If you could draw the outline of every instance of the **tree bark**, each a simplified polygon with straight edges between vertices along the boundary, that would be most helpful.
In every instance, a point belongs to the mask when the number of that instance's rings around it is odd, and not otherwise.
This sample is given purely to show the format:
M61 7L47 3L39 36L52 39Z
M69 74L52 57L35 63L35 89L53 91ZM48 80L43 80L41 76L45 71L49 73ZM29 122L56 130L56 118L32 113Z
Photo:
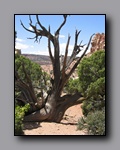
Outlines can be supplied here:
M66 110L72 106L82 103L84 99L81 99L82 95L79 93L75 93L77 94L71 95L71 94L60 97L56 97L55 94L55 92L54 92L50 95L49 95L46 103L44 107L45 108L39 109L41 110L36 111L31 114L27 116L26 115L24 121L43 121L56 122L60 122L62 119Z

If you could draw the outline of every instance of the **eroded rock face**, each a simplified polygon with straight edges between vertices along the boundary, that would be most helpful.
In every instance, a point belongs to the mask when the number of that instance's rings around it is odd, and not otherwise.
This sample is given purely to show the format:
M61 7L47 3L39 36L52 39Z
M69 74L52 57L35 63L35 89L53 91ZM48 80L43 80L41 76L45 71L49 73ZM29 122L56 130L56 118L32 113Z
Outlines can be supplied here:
M102 34L98 33L96 34L94 35L96 36L94 36L92 41L91 44L92 45L90 51L92 53L98 50L105 50L105 35L103 32Z

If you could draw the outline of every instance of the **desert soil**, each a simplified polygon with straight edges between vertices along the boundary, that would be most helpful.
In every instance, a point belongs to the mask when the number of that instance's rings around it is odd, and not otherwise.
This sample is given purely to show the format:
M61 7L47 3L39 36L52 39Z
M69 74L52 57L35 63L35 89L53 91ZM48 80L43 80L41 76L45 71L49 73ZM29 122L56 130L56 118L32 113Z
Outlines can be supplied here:
M60 123L48 122L36 122L32 123L26 122L24 125L24 135L84 135L87 133L84 131L77 130L77 123L79 118L83 115L82 113L81 104L79 105L73 106L71 107L66 111L64 116L61 122Z

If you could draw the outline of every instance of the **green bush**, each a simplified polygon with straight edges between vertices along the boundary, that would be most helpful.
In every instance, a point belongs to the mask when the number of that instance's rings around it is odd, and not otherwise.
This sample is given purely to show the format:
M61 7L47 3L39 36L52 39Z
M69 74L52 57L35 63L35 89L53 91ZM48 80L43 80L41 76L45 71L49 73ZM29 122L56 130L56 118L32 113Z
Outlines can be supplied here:
M85 99L82 105L82 109L84 117L80 118L78 122L78 128L79 130L86 129L90 135L104 135L105 133L105 110L104 112L105 106L105 51L103 50L99 50L91 55L90 57L83 58L83 59L78 67L78 72L80 88L80 92L81 92Z
M69 79L69 80L65 88L66 91L71 94L74 93L78 92L80 90L80 86L79 79L71 79L73 78Z
M15 107L15 135L19 135L23 134L23 121L25 113L26 112L29 110L30 106L29 104L24 105L26 106L21 107L17 105Z
M26 78L26 76L23 69L23 64L24 66L24 68L27 74L32 82L32 83L34 86L38 86L43 80L43 77L48 78L47 75L48 74L45 74L39 64L36 63L25 57L21 55L16 54L15 57L15 69L17 72L21 80L27 83L28 82Z
M103 110L101 111L95 111L93 114L93 112L88 114L87 117L81 117L78 122L78 128L76 129L81 130L86 129L89 135L105 135L105 111Z
M45 72L42 69L40 65L21 55L17 54L15 56L15 70L17 73L21 81L28 85L29 85L29 81L30 79L30 82L31 81L34 91L36 98L39 94L40 96L41 90L43 93L43 89L46 92L50 86L50 83L48 81L50 80L50 76ZM20 87L18 86L15 87L15 93L16 91L15 96L17 102L17 98L18 98L22 99L21 98L26 100L24 95L24 99L23 97L24 94ZM27 79L28 76L30 78L28 81L28 77ZM27 73L27 76L27 78L26 76ZM17 94L20 93L19 95Z
M105 105L105 51L103 50L99 50L91 55L91 56L87 58L83 58L83 59L78 67L78 72L80 88L80 91L86 100L84 101L82 106L83 112L84 115L87 116L89 112L95 112L97 110L102 110L102 109Z

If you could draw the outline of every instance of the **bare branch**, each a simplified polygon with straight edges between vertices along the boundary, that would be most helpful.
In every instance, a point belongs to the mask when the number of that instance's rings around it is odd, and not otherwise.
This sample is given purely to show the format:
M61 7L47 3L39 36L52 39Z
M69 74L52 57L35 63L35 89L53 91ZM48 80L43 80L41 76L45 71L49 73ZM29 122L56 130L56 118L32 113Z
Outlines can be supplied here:
M74 47L78 46L77 45L78 37L81 31L82 30L78 31L76 29L75 36L75 43Z
M15 73L15 77L16 81L15 82L16 86L20 88L23 93L25 92L22 91L27 91L25 93L27 93L27 97L28 99L26 100L31 101L32 101L36 102L37 100L36 96L35 95L31 80L26 71L25 66L24 68L24 63L21 63L23 71L25 75L25 77L27 81L27 83L26 83L23 81L22 81L17 72L16 70Z
M31 38L26 38L29 39L35 39L35 41L33 41L38 43L39 41L39 44L42 37L41 35L38 42L38 36L36 35L35 37Z
M75 105L83 103L83 101L86 99L81 95L82 94L78 92L78 93L73 94L75 95L69 94L65 95L62 97L60 99L58 103L58 106L60 104L64 104L65 105L66 104L68 108Z
M15 98L18 100L16 101L20 101L24 103L25 104L29 103L29 101L19 98Z
M20 20L22 27L26 30L32 33L36 33L35 32L31 30L26 28L22 22L21 20Z
M48 32L46 28L43 26L42 25L39 20L39 18L37 14L36 16L37 22L42 29L43 31Z
M62 75L64 79L66 65L68 52L68 48L70 40L70 36L68 36L68 39L65 51L65 55L63 63Z
M32 22L31 15L29 15L30 24L32 24Z
M32 20L30 15L29 16L30 23L28 24L31 26L33 30L31 30L25 27L23 23L22 24L22 20L21 23L22 27L26 30L35 34L36 34L36 36L32 38L27 38L30 39L35 39L35 42L38 42L38 36L39 36L41 35L39 35L41 31L39 30L37 30L36 26L33 26L32 24ZM40 37L39 41L40 43L40 40L42 36Z
M82 40L79 45L81 45L83 41L84 40Z
M52 66L54 64L54 60L51 50L50 40L50 36L48 36L48 46L49 54L52 62ZM50 31L50 25L49 27L49 33Z
M63 15L64 19L64 20L60 26L55 33L55 36L59 35L59 33L61 29L64 25L66 22L67 15Z
M90 45L92 38L95 34L91 35L91 36L89 40L88 44L83 54L81 55L80 60L81 60L87 51Z
M81 51L80 46L81 48L81 45L77 45L78 37L81 31L82 30L78 31L76 29L75 36L75 42L73 51L67 63L67 65L66 70L67 70L73 61L76 57L77 54ZM80 42L80 44L81 44L81 43Z
M30 102L36 102L36 99L32 92L30 88L25 82L21 80L17 72L15 70L15 79L16 77L15 86L17 87L21 90L24 95L27 102L29 101Z
M94 33L90 38L87 46L84 52L74 65L69 73L68 72L67 78L69 78L74 71L81 60L84 56L89 47L90 44L92 39L93 35L95 35Z
M36 35L33 39L35 38L36 40L34 41L38 42L38 37L40 36L39 42L42 37L43 36L47 37L47 39L49 35L49 37L53 44L54 44L54 38L52 34L46 30L47 29L43 26L42 25L39 20L38 15L36 15L37 23L34 27L34 25L32 25L32 20L30 15L29 16L30 23L28 24L31 26L33 30L31 30L25 27L23 23L21 22L23 21L20 21L23 28L28 31L35 34ZM39 25L42 30L38 30L36 26L38 23Z
M90 39L86 48L82 56L81 57L76 59L76 55L81 51L80 47L82 46L80 45L77 45L77 43L75 48L74 46L73 52L67 64L67 65L64 64L65 62L64 63L63 62L64 66L62 72L62 78L59 90L62 91L63 88L66 83L71 75L77 67L77 66L82 58L85 54L88 49L89 46L91 41L92 37L94 34L90 37ZM64 73L67 72L68 68L70 67L71 63L75 62L73 63L75 63L72 67L68 73ZM77 38L75 38L76 40L77 41L78 36L80 32L81 31L77 32L76 30L76 36ZM68 43L69 43L68 41L67 45L68 47ZM86 45L81 45L83 46L84 46ZM65 61L65 57L64 60ZM66 68L64 67L66 66Z
M73 105L73 106L83 103L83 101L86 99L84 97L80 97Z

